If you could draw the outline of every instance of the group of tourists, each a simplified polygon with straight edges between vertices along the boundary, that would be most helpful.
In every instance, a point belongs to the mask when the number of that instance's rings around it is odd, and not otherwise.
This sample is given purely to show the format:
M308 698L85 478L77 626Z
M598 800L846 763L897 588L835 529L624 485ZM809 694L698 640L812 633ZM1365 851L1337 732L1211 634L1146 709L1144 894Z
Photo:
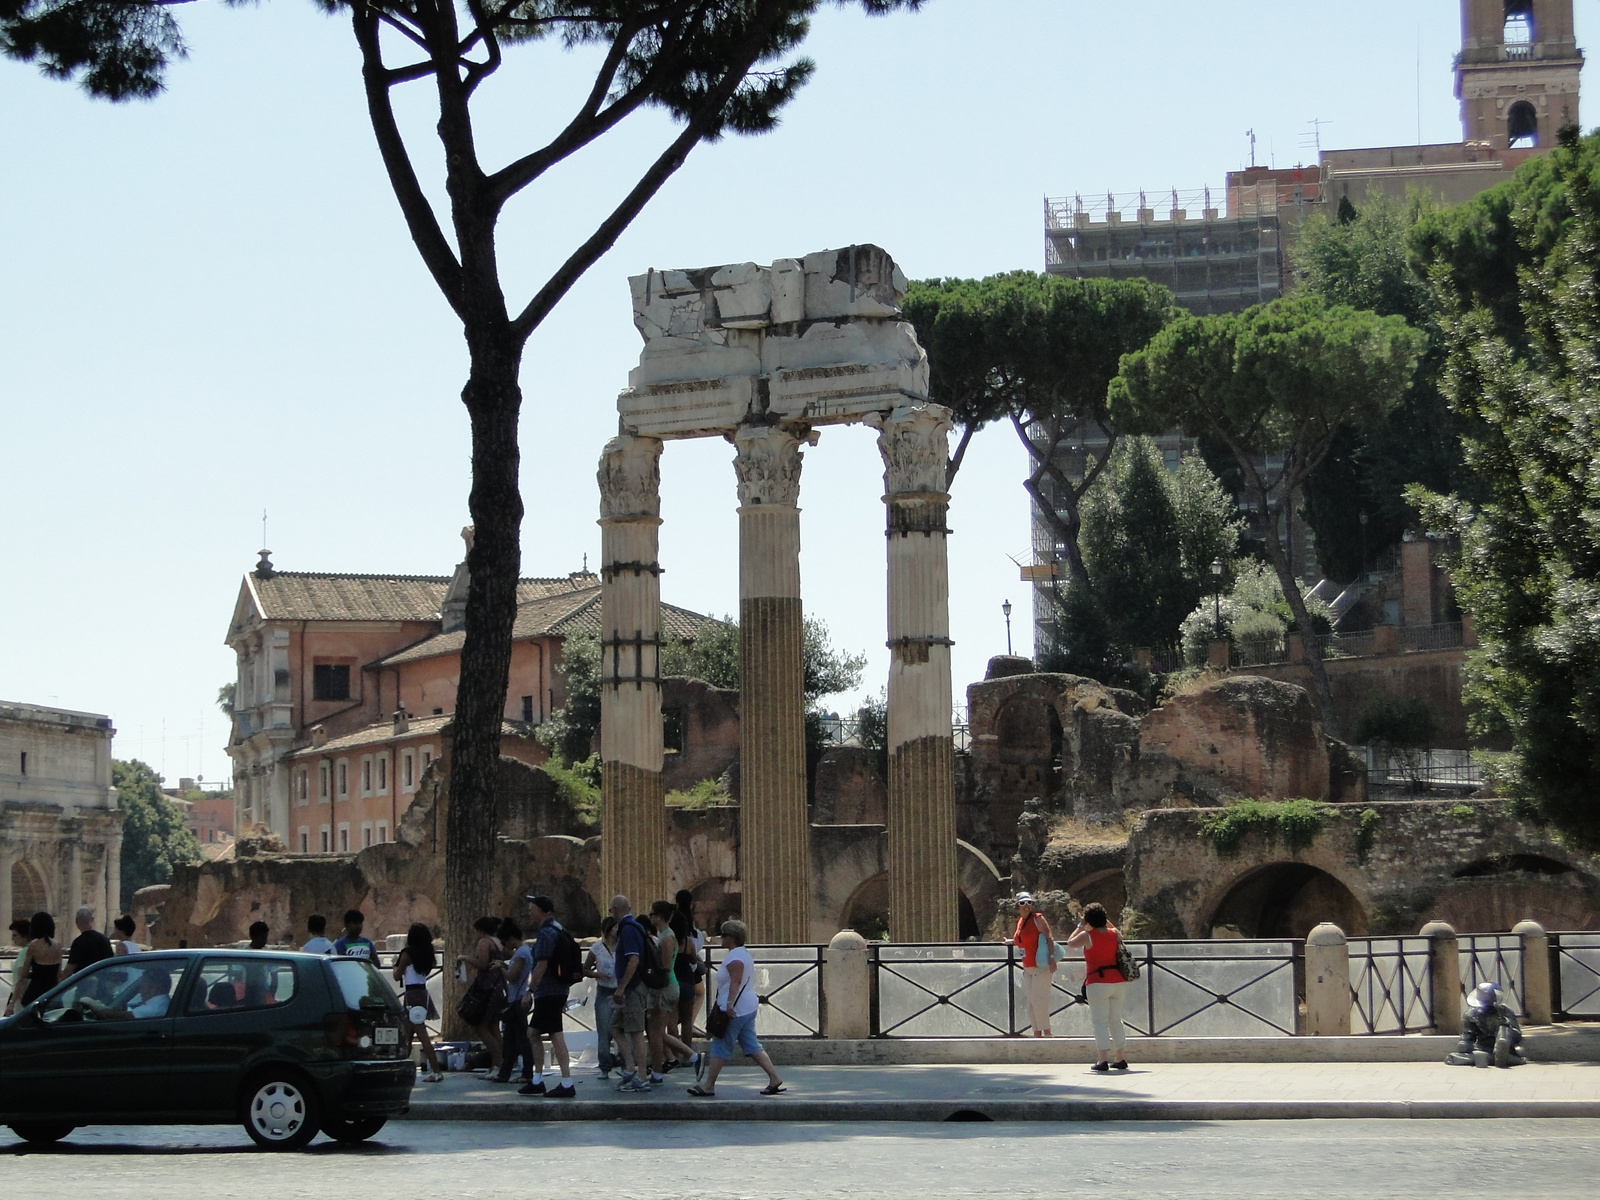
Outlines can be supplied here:
M724 956L715 976L705 1023L712 1040L707 1053L695 1050L696 1022L706 1001L710 975L706 935L694 923L691 893L680 890L673 901L656 900L640 920L626 895L613 897L598 939L584 952L557 919L554 900L543 894L527 894L528 929L511 917L482 917L473 925L478 937L471 952L455 956L457 978L468 985L456 1011L481 1039L490 1056L489 1076L495 1083L519 1083L518 1095L569 1099L576 1095L564 1026L571 990L586 979L592 980L598 1076L608 1081L616 1071L618 1092L640 1093L664 1086L666 1074L678 1069L693 1074L692 1097L713 1097L719 1071L738 1051L750 1055L769 1077L763 1095L778 1095L786 1088L753 1032L759 1000L753 988L754 963L745 947L747 929L740 921L725 921L720 930ZM437 1016L423 984L436 963L428 928L414 924L395 967L395 978L407 989L408 1027L420 1038L427 1065L424 1082L442 1077L424 1022ZM546 1040L560 1077L547 1083L544 1074Z
M19 918L11 922L9 930L13 946L18 950L12 969L12 981L2 1015L8 1016L27 1005L76 971L108 958L138 953L143 948L132 939L137 925L130 915L119 916L113 923L114 938L95 929L95 910L89 905L76 910L74 920L78 933L68 948L57 936L56 923L51 913L41 911L26 919Z
M1098 1073L1129 1069L1124 1053L1126 1031L1122 1016L1130 978L1137 978L1137 969L1101 903L1087 904L1076 927L1066 939L1057 942L1048 921L1029 892L1020 892L1014 897L1020 914L1012 942L1022 950L1029 1020L1035 1037L1051 1037L1051 976L1057 971L1065 949L1081 950L1086 972L1081 996L1088 1005L1098 1056L1091 1069Z

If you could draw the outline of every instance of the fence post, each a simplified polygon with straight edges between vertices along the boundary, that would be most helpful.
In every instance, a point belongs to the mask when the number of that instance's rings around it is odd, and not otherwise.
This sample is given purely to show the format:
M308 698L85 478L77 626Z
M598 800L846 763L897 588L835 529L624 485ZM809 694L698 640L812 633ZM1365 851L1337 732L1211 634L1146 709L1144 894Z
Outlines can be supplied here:
M1550 1025L1553 1021L1548 936L1543 926L1529 918L1515 925L1512 932L1521 939L1523 979L1523 1000L1528 1022L1534 1025Z
M826 952L823 980L825 1003L823 1036L830 1039L865 1039L871 1036L871 985L867 941L853 930L842 930L831 939Z
M1306 1033L1312 1036L1349 1036L1351 1032L1351 991L1349 969L1349 953L1346 935L1335 925L1323 922L1312 929L1306 939Z
M1445 921L1430 921L1421 928L1420 935L1429 939L1432 1025L1435 1033L1453 1035L1460 1031L1461 1005L1459 945L1456 930Z

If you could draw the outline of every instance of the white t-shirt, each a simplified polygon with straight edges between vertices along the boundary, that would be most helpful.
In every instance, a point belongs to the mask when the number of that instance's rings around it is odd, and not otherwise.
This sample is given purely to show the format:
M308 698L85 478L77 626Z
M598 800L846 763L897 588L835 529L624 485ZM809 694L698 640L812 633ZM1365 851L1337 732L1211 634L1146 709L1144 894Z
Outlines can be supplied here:
M754 963L747 949L741 946L729 951L718 966L716 1002L717 1007L727 1009L730 982L729 967L735 963L742 963L744 968L739 983L736 1005L731 1011L732 1016L741 1017L755 1014L759 1007L759 999L754 980Z
M308 940L301 948L301 952L311 954L327 954L333 949L333 942L326 937L319 935Z

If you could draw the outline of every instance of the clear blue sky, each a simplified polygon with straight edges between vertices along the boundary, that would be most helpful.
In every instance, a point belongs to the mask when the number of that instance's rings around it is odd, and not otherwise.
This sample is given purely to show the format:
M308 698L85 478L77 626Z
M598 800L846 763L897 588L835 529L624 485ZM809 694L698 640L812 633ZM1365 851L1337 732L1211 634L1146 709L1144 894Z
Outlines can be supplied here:
M0 697L109 713L118 725L117 755L143 757L166 775L226 776L225 726L212 701L235 667L222 641L242 574L254 564L264 507L279 569L448 574L459 557L468 479L462 340L405 234L370 140L350 30L303 0L268 0L244 11L201 2L180 11L193 51L156 102L110 107L15 63L0 69ZM770 260L864 240L885 246L913 278L1043 267L1042 196L1218 185L1246 159L1252 126L1263 162L1311 161L1308 121L1322 118L1325 147L1412 143L1460 139L1449 65L1459 39L1458 0L1350 0L1334 6L1270 0L1069 2L1065 0L933 0L923 14L868 21L856 10L824 10L807 47L819 70L774 134L703 147L532 339L523 373L524 573L559 575L598 558L594 461L615 424L614 399L638 353L624 276L645 269ZM871 693L885 674L881 468L870 431L828 429L808 456L802 491L805 601L845 648L868 652ZM1008 427L980 434L957 481L951 514L952 618L958 695L1005 643L1000 601L1011 598L1019 651L1030 647L1028 596L1009 557L1029 551L1024 454ZM737 610L736 501L727 445L673 442L663 458L663 595L715 615ZM611 204L670 131L649 116L514 204L502 229L509 291L522 298ZM488 159L522 150L573 102L588 61L544 47L516 51L486 92L481 144ZM411 128L420 163L437 175L422 91ZM1594 49L1595 5L1579 3L1579 43Z

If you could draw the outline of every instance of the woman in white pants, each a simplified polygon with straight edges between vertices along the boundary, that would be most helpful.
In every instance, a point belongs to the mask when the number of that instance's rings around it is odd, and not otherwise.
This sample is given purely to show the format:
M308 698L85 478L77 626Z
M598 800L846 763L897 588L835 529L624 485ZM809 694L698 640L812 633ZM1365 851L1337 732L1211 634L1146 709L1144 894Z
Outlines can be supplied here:
M1127 1069L1124 1051L1126 1032L1122 1017L1127 988L1126 979L1116 965L1120 934L1109 922L1103 906L1093 902L1084 909L1083 919L1065 943L1068 947L1082 948L1086 967L1086 991L1099 1059L1091 1068L1098 1073Z
M1051 932L1048 920L1036 908L1034 898L1028 892L1018 892L1015 898L1019 911L1019 919L1011 942L1022 949L1025 984L1030 1024L1035 1037L1052 1037L1051 1018L1051 976L1056 968L1049 951Z

